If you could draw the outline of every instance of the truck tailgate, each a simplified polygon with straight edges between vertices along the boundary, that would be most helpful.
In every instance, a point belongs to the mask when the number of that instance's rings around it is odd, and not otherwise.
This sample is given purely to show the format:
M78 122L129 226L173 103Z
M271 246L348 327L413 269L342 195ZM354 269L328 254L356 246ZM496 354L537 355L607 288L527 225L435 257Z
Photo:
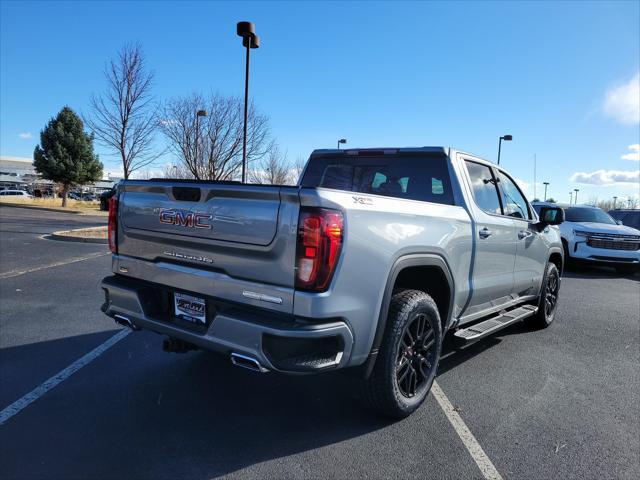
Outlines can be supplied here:
M294 187L268 186L209 182L158 180L142 181L130 180L122 183L119 192L119 216L118 253L120 257L130 257L156 263L166 263L219 273L230 278L276 286L293 288L295 256L296 233L299 205L298 190ZM198 290L207 290L203 284Z

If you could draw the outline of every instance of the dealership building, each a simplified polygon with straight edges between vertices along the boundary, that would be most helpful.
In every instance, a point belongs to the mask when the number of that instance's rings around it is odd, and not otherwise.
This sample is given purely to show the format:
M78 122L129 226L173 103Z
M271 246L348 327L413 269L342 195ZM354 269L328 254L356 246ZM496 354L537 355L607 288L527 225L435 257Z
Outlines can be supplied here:
M37 173L33 164L33 159L25 157L0 156L0 189L9 188L39 188L43 189L53 188L53 182L42 179L41 175ZM98 193L110 189L122 178L106 173L102 180L82 186L82 190Z

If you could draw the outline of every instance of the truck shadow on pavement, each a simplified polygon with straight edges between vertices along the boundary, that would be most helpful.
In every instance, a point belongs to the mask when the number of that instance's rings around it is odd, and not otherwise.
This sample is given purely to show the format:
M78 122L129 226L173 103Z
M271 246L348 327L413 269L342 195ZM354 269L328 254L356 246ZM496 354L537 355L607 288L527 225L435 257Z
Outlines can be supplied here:
M205 479L227 474L271 460L298 454L313 456L309 451L348 440L388 426L392 423L363 409L354 394L353 379L338 372L309 377L290 377L272 374L263 375L229 365L227 358L204 352L194 352L182 355L161 352L161 337L146 333L130 335L94 361L0 426L0 462L3 466L3 478L190 478ZM6 359L44 358L52 351L64 351L69 338L4 349ZM303 468L293 476L307 476Z
M133 333L0 427L0 463L7 478L182 478L205 479L230 474L240 476L269 476L273 463L265 467L262 462L287 462L286 470L294 477L318 477L312 466L332 464L332 450L359 436L370 451L378 449L379 460L393 467L389 459L415 455L409 442L405 446L397 444L398 436L406 434L405 422L420 425L421 437L442 434L433 397L409 419L397 422L378 416L363 407L358 397L357 378L345 372L293 377L274 374L260 374L231 366L227 358L202 351L185 354L168 354L161 351L162 337L144 332ZM28 359L50 358L51 352L78 351L86 352L110 336L104 332L3 349L3 357L19 362L23 369L28 368ZM443 374L501 342L500 337L490 337L461 350L454 349L448 339L445 343L438 374ZM530 328L522 323L501 331L501 336L528 332ZM433 451L428 456L429 463L451 462L443 452ZM67 359L59 358L54 372L44 371L39 383L68 364ZM291 471L291 455L299 455L299 470ZM342 476L345 467L336 464L333 475Z

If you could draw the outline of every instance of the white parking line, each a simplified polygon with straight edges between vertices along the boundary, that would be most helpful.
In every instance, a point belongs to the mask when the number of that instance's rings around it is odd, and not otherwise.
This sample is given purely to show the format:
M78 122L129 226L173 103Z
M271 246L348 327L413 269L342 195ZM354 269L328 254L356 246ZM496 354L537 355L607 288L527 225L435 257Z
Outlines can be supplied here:
M127 336L132 331L128 329L123 329L93 350L74 362L70 365L50 378L42 384L7 407L0 412L0 425L4 424L5 422L52 389L68 378L80 369L88 364L118 342Z
M110 254L110 252L102 252L82 257L73 258L69 260L61 261L24 270L14 270L4 273L0 273L0 279L15 277L21 275L54 267L75 263L86 260L103 256Z
M483 475L488 480L502 480L502 477L467 426L461 417L457 412L437 382L434 381L431 392L442 409L458 435L467 449Z

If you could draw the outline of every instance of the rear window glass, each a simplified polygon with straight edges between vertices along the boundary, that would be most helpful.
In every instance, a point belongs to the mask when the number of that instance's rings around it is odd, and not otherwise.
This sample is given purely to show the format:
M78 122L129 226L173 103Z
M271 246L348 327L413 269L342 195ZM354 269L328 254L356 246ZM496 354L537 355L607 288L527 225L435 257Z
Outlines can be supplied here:
M353 156L321 157L311 159L301 183L302 187L322 187L361 193L378 195L444 204L454 204L453 196L446 159L445 155L404 156L388 155L379 156Z

